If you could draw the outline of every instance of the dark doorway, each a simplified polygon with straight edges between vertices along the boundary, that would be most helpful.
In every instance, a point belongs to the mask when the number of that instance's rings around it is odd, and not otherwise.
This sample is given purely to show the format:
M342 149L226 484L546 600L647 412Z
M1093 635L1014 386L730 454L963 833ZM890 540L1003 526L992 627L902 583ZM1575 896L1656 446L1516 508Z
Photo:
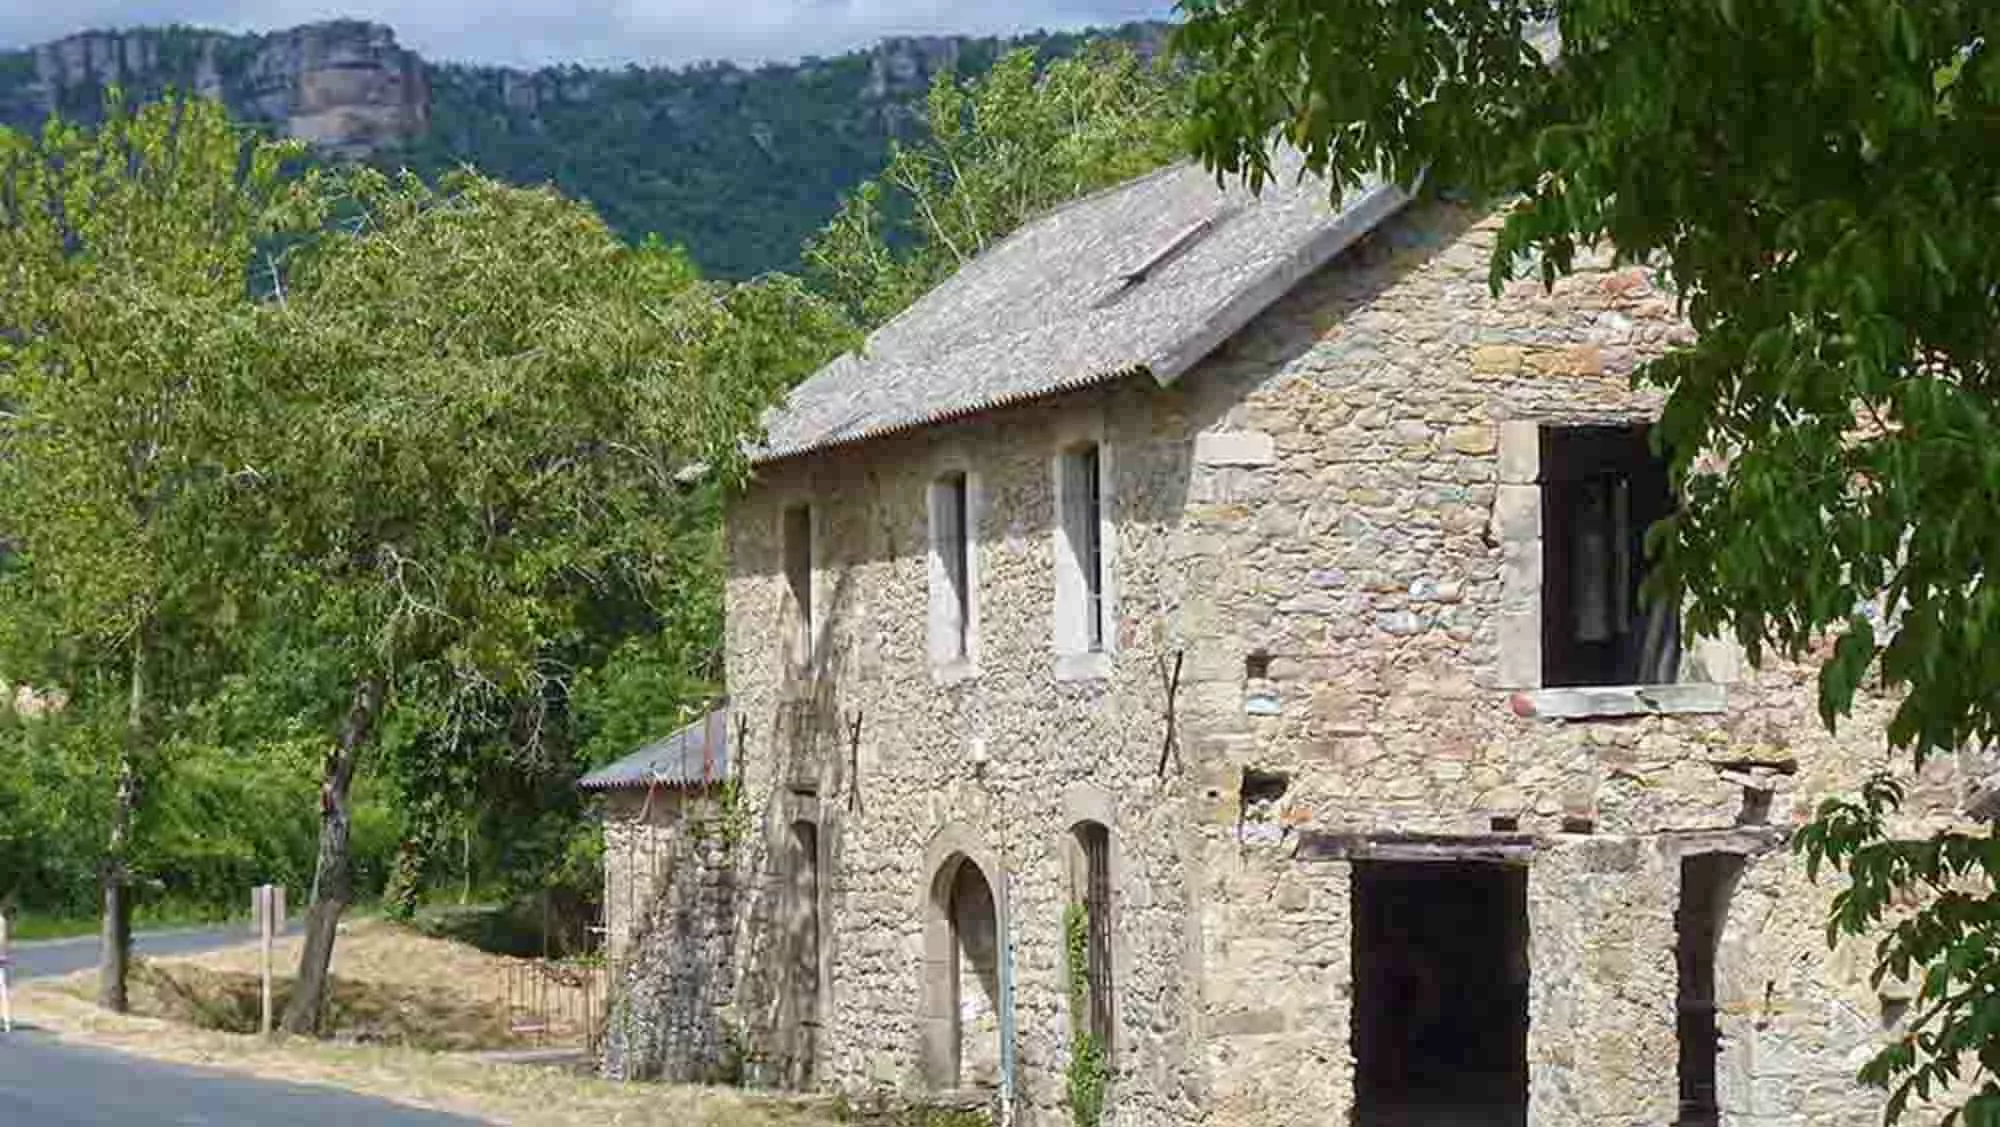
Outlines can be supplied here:
M788 931L791 948L790 1001L795 1032L789 1084L796 1089L808 1089L813 1084L816 1037L819 1025L820 935L819 893L820 889L818 827L810 821L798 821L793 826L789 927Z
M1360 1127L1519 1127L1527 1121L1527 971L1526 868L1499 863L1451 862L1358 862L1353 868L1354 1049L1357 1067L1355 1123Z
M957 1052L956 1086L963 1088L993 1088L999 1085L1000 1053L999 1026L997 913L992 890L978 866L968 861L960 861L950 887L949 917L953 940L954 1015Z
M1679 1082L1680 1123L1692 1127L1711 1127L1720 1120L1716 1078L1721 1036L1717 1019L1716 961L1730 897L1745 865L1742 857L1733 854L1711 853L1688 856L1682 860L1680 904L1676 916L1677 931Z

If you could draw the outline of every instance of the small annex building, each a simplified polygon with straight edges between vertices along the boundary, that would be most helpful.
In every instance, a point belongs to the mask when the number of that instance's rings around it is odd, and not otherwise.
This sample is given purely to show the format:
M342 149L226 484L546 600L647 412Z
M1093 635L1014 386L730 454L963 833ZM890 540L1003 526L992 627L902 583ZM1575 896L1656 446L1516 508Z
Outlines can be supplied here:
M718 789L729 779L729 713L726 700L684 727L580 778L577 785L584 792L601 796L604 832L603 953L614 966L626 962L669 875L695 858L694 839L712 830Z
M1858 1063L1899 1026L1907 989L1870 986L1867 944L1827 951L1822 924L1834 887L1810 884L1787 842L1815 805L1884 765L1885 700L1864 697L1836 737L1818 723L1811 668L1748 665L1729 641L1685 636L1676 610L1645 599L1645 531L1676 504L1646 433L1662 402L1630 374L1689 331L1646 271L1597 262L1554 286L1487 284L1499 219L1488 211L1378 183L1340 201L1286 154L1261 196L1181 164L1061 207L1024 226L798 388L769 419L752 486L727 513L727 757L740 833L716 835L700 870L731 936L699 947L638 946L605 1062L613 1076L741 1077L848 1096L987 1105L1006 1124L1069 1124L1072 1065L1087 1038L1104 1059L1105 1125L1873 1126L1881 1105L1852 1080ZM1942 760L1916 780L1904 811L1913 824L1959 817L1965 787Z

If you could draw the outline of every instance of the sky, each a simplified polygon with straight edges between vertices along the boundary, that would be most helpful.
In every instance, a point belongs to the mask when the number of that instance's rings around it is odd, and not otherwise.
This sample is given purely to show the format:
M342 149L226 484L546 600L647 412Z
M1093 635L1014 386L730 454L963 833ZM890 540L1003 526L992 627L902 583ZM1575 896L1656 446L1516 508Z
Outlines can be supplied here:
M239 31L267 31L330 18L368 19L394 26L400 42L430 59L526 66L572 62L593 66L640 64L679 65L706 59L727 59L745 63L794 59L809 54L829 55L871 44L882 36L916 34L989 34L1073 28L1168 16L1172 0L66 0L0 0L0 47L24 47L87 29L182 23Z

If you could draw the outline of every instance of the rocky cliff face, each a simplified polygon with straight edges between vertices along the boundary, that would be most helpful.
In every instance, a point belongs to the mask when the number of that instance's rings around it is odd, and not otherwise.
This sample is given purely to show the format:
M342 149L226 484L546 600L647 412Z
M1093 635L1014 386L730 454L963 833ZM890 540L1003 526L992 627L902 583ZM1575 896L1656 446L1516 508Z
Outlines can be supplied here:
M25 51L0 52L0 125L34 130L52 113L88 123L100 114L104 87L115 84L141 100L179 89L221 99L236 117L306 140L326 154L410 168L427 176L466 164L514 184L550 183L590 202L614 228L633 238L652 234L686 246L706 271L731 278L796 267L799 248L833 213L842 194L883 166L891 141L920 129L925 93L938 73L979 74L1005 49L1029 46L1051 56L1074 50L1084 37L1064 34L1007 39L908 37L886 39L870 49L788 65L594 69L557 65L536 70L426 63L379 24L343 20L250 37L179 27L82 34ZM1147 56L1158 52L1165 36L1160 25L1133 25L1111 32Z
M237 36L178 28L84 33L32 49L30 79L0 91L0 121L27 127L55 112L87 118L93 115L104 88L116 85L142 97L176 89L222 99L240 119L273 124L281 131L337 155L360 155L423 135L428 126L429 95L424 61L398 45L392 28L374 24L344 21L304 26L262 36Z

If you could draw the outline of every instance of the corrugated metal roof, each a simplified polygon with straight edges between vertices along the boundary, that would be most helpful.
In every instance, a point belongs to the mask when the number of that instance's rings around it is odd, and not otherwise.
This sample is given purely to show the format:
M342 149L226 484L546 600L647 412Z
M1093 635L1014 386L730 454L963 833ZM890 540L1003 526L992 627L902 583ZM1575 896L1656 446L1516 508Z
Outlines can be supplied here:
M585 775L576 785L585 790L607 790L653 786L694 787L716 784L728 778L730 753L729 712L726 702L699 720L662 739L646 745L627 756Z
M1181 163L1057 208L988 249L868 338L861 352L841 356L798 387L766 420L766 440L753 457L762 462L918 427L1144 371L1163 384L1176 379L1304 278L1403 206L1411 197L1393 185L1372 181L1334 208L1326 180L1302 175L1303 158L1289 149L1273 154L1275 177L1255 196L1239 181L1223 187L1199 165Z

